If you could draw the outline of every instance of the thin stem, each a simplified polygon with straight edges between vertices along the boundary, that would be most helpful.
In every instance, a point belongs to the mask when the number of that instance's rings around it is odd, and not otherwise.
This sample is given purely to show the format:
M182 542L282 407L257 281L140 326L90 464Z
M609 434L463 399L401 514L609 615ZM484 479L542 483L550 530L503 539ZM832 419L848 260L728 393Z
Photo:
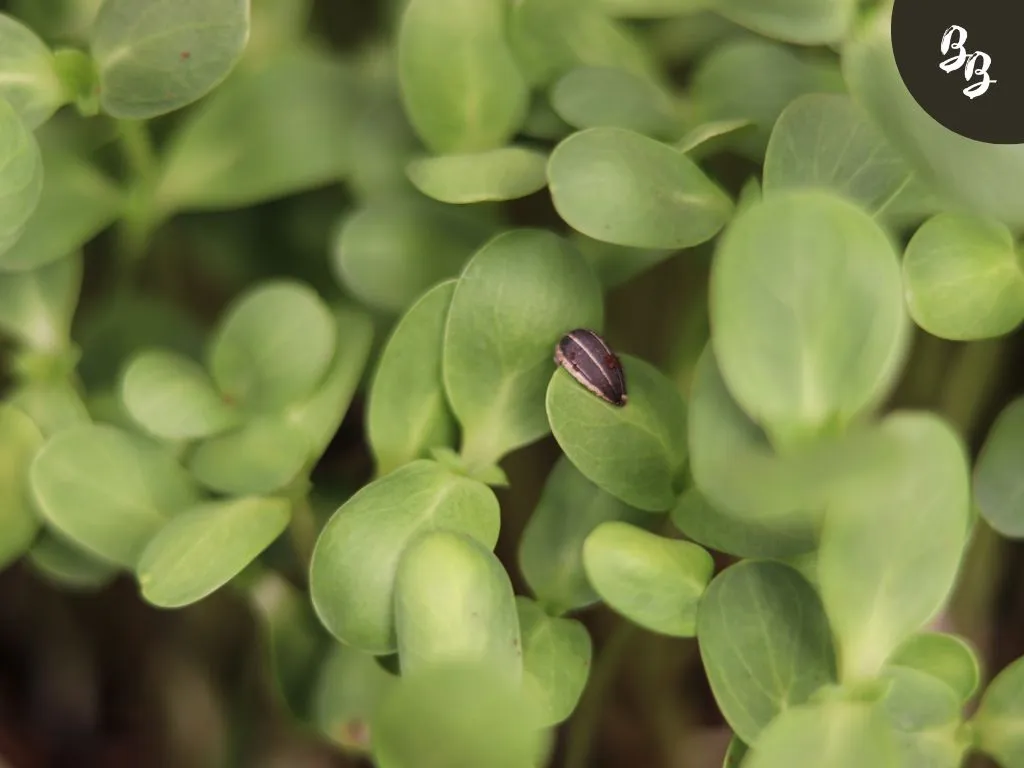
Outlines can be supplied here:
M119 249L123 280L130 280L138 263L144 254L151 235L159 223L159 216L154 203L154 191L158 175L158 162L147 126L143 121L124 120L119 122L121 151L126 164L128 179L128 197L121 223Z
M620 620L608 639L597 662L593 667L590 679L578 709L569 726L565 768L586 768L606 698L616 677L620 664L631 641L638 630L634 625Z
M287 495L292 503L291 516L288 529L293 549L297 558L302 565L304 578L308 578L309 570L318 532L315 515L309 501L309 492L311 484L306 476L300 476L287 490Z

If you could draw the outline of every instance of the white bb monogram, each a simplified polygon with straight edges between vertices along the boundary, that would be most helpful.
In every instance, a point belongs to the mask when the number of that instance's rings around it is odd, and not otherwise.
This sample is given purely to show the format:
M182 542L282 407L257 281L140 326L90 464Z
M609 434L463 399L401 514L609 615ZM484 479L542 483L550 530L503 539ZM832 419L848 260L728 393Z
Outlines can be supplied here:
M983 95L996 80L991 78L988 71L992 62L991 58L986 52L978 51L969 54L964 47L967 37L967 31L959 26L953 25L946 30L941 41L941 52L944 56L952 50L956 55L950 57L940 63L940 68L947 73L955 71L963 67L966 81L970 82L976 75L983 79L963 89L963 93L971 99Z

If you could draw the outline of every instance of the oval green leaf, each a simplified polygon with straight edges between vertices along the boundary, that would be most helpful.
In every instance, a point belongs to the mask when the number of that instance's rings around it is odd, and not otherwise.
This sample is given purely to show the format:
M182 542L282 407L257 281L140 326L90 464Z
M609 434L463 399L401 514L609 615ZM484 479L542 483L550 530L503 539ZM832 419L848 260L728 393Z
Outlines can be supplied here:
M914 669L928 674L944 683L953 690L961 702L967 702L977 691L981 681L981 669L977 651L964 639L955 635L938 632L922 632L912 636L895 650L889 661L890 665Z
M842 42L854 20L857 7L857 0L710 0L710 7L717 13L732 21L767 37L804 45L819 45Z
M975 729L975 743L978 749L991 756L1004 766L1016 766L1024 763L1024 658L1018 658L999 672L988 686L972 722Z
M40 521L32 502L28 481L28 472L33 460L45 441L34 421L19 409L7 404L0 404L0 473L0 570L4 568L24 553L32 543L40 527Z
M448 204L465 204L511 200L528 196L544 188L547 184L546 173L547 155L535 150L518 146L509 146L480 152L416 158L407 165L407 174L414 186L426 196Z
M498 504L493 492L482 483L453 474L436 462L418 459L363 487L334 513L321 532L312 559L310 578L311 599L323 625L342 642L376 655L391 653L398 649L393 614L395 575L403 552L417 534L440 529L468 534L490 549L496 542L500 523Z
M730 225L715 254L710 285L712 336L715 353L724 380L740 405L782 445L791 445L850 423L886 395L900 372L909 335L897 257L885 232L863 211L847 201L824 192L801 190L778 194L744 210Z
M118 565L134 567L146 545L171 516L195 503L198 494L187 474L164 448L111 426L84 424L61 430L45 444L33 461L29 474L32 492L40 513L53 528L88 552Z
M227 583L253 561L287 526L290 513L289 502L284 499L251 497L203 504L177 515L154 536L140 556L136 571L142 595L150 604L164 608L177 608L199 601Z
M600 524L609 521L620 521L642 525L652 517L647 513L631 507L595 485L582 474L566 456L561 456L548 477L537 505L525 526L518 549L518 562L525 581L541 603L550 610L563 613L585 607L600 600L587 578L583 565L583 544L589 534Z
M381 355L368 396L367 415L367 435L376 463L378 475L384 475L413 460L428 457L431 448L454 447L456 436L455 420L447 404L442 377L442 363L444 328L456 281L447 281L430 290L410 308L396 326Z
M225 397L253 411L273 411L310 396L324 377L335 353L337 339L336 324L329 310L314 290L304 284L289 280L276 280L265 283L241 296L229 307L212 341L208 356L212 377Z
M404 11L398 33L397 48L399 77L404 105L410 121L428 148L439 154L483 151L503 146L521 126L528 108L528 88L516 65L505 39L506 6L503 0L410 0Z
M728 567L711 581L699 606L697 618L697 633L701 655L715 699L731 728L746 744L756 744L765 728L787 710L804 703L819 689L835 681L836 665L830 628L820 600L813 587L794 569L777 562L750 560Z
M677 251L670 249L643 249L617 245L593 239L574 231L571 238L577 248L589 262L605 289L614 288L651 269L658 264L672 257Z
M0 328L15 336L23 344L37 352L58 353L68 349L71 343L71 330L72 318L78 302L82 276L82 258L76 253L56 262L23 272L0 273Z
M591 639L585 627L576 620L549 616L535 603L526 598L516 597L523 650L523 677L525 689L537 698L541 721L546 725L555 725L569 718L575 709L589 677L592 649Z
M974 469L973 488L974 501L985 520L999 533L1010 538L1024 538L1024 479L1020 470L1021 451L1024 447L1024 397L1019 397L1006 406L996 419L982 448Z
M956 578L968 531L970 510L968 458L959 436L944 422L929 414L904 412L891 415L877 428L894 447L892 458L833 498L824 520L818 562L819 588L838 641L844 681L875 677L895 649L915 632L922 628L944 604Z
M414 675L430 667L456 663L484 663L518 680L522 673L522 651L519 625L512 585L501 563L489 548L467 534L446 530L432 530L419 535L408 544L399 560L394 585L394 618L399 658L402 675Z
M448 316L444 342L443 377L449 402L463 430L462 456L473 465L493 465L508 452L539 439L550 430L544 410L544 391L550 377L555 346L564 333L579 327L600 329L604 321L601 287L585 259L564 239L548 231L524 229L506 232L489 241L470 260L457 283Z
M219 395L207 373L195 362L178 354L162 350L151 350L136 355L126 368L121 385L121 397L125 407L131 417L154 436L171 440L184 440L208 437L224 431L238 424L240 417Z
M53 54L43 41L29 28L9 15L0 13L0 72L4 73L0 81L0 98L6 101L20 117L28 129L33 130L45 122L65 101L60 80L56 72Z
M48 530L44 530L37 538L27 554L27 561L43 578L65 590L76 591L93 591L103 588L117 576L119 570L118 566L94 557Z
M674 505L680 473L687 456L687 428L685 404L677 389L670 379L646 362L628 355L620 355L630 393L626 406L618 407L604 402L574 380L566 371L559 369L551 376L547 394L547 411L553 433L561 448L582 474L602 489L632 506L649 511L667 511Z
M249 37L249 0L207 0L201 3L185 4L171 0L104 0L89 34L91 52L100 80L102 109L110 115L122 119L147 119L176 110L199 99L225 79L241 56Z
M369 751L369 723L375 715L380 702L396 684L396 678L381 668L375 657L344 645L334 643L317 672L311 707L314 721L321 735L348 750Z
M37 206L43 186L43 169L39 148L33 135L23 122L16 111L0 97L0 258L16 243Z
M955 340L973 340L1002 336L1011 332L1024 320L1024 271L1011 230L998 222L958 213L943 213L931 219L918 229L907 246L903 262L903 272L910 315L918 325L935 336Z
M552 108L565 122L579 129L602 127L617 127L658 138L671 138L679 133L680 123L673 97L649 79L623 69L607 67L578 67L563 75L551 89L550 100Z
M713 560L706 550L689 542L665 538L624 522L612 521L598 525L583 543L583 562L587 576L594 589L609 606L638 625L657 633L679 637L692 637L696 632L697 607L714 570Z
M706 176L690 158L669 146L635 132L618 128L592 128L571 135L556 147L548 162L548 178L553 203L560 216L574 229L595 239L621 245L648 248L687 248L709 240L719 232L732 213L732 203L723 190Z
M889 689L881 704L893 728L897 746L902 755L902 766L927 766L931 768L960 768L968 745L962 735L962 703L951 688L931 675L916 669L897 666L888 669L881 678L889 683Z

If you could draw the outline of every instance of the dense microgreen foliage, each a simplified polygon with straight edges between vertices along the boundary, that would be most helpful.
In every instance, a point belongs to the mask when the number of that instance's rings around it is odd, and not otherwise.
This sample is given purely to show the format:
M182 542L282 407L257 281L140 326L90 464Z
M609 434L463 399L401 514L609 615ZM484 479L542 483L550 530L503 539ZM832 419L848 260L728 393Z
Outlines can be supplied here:
M979 751L1006 768L1024 768L1023 661L992 667L977 623L999 538L1024 538L1024 404L1010 354L1024 319L1024 147L976 143L941 128L908 95L891 52L888 5L841 0L395 0L373 4L372 34L314 35L314 3L270 0L99 0L45 4L14 0L0 22L0 568L24 565L56 589L90 593L129 579L150 606L178 610L222 592L254 611L277 704L335 745L385 768L554 766L554 728L566 728L565 766L583 768L620 663L635 663L642 706L667 744L696 745L676 699L697 687L658 666L685 662L703 673L730 734L725 768L958 768ZM581 327L606 336L623 368L629 400L619 407L597 397L552 359L561 336Z

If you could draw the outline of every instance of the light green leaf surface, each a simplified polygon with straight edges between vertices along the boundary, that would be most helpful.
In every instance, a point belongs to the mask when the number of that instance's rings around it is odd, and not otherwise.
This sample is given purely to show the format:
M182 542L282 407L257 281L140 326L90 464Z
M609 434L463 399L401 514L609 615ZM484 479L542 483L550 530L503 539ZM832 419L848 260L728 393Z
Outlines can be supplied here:
M967 537L970 511L968 459L960 438L945 422L930 414L897 411L876 428L894 445L894 458L841 493L835 495L825 517L820 544L818 570L821 595L837 638L844 681L875 676L895 649L928 622L943 606L953 585Z
M917 324L933 335L954 340L972 340L1002 336L1011 332L1024 320L1024 269L1011 231L999 222L958 213L943 213L929 220L917 230L907 246L903 262L903 273L909 312Z
M101 589L115 579L120 568L108 562L95 558L45 528L36 538L26 556L26 560L36 572L46 580L64 590L89 592Z
M1002 535L1011 538L1024 538L1024 474L1020 471L1021 451L1024 446L1024 397L1019 397L1006 406L996 419L979 454L975 467L972 487L974 500L985 521Z
M506 6L503 0L410 0L403 14L397 38L398 69L404 106L410 121L427 147L439 154L483 151L503 146L519 128L525 118L528 105L528 88L515 63L505 37Z
M392 653L397 647L393 614L395 576L403 551L418 534L441 529L465 533L491 549L496 542L499 528L499 507L492 491L481 483L451 473L436 462L419 459L363 487L333 515L322 530L313 555L310 578L311 597L318 616L328 630L342 642L376 655Z
M44 437L48 438L65 428L90 421L88 409L77 389L65 380L55 382L27 382L14 389L9 397L9 404L20 409L33 420Z
M623 69L610 67L577 67L566 73L555 83L550 92L551 107L565 122L578 129L601 127L619 127L657 138L670 138L678 133L680 121L672 95L649 79Z
M898 258L885 232L863 211L843 199L825 192L800 190L768 197L735 217L715 252L710 285L712 337L716 356L725 382L743 409L768 431L776 444L793 445L850 423L888 394L901 370L909 337L909 322L904 308Z
M313 718L320 733L333 742L349 750L366 750L369 746L369 723L375 715L381 699L398 683L396 677L384 671L373 656L334 642L316 677L312 706Z
M1002 766L1016 766L1024 763L1024 658L1018 658L998 673L988 686L972 721L975 731L975 743L980 751L995 758Z
M136 569L142 596L151 604L164 608L176 608L201 600L225 584L253 561L287 526L289 518L289 502L284 499L248 497L199 505L176 516L157 533L143 551Z
M698 608L697 633L701 655L715 699L731 728L746 744L757 744L763 732L780 714L804 703L819 689L835 680L836 668L830 628L820 600L811 585L796 570L777 562L748 560L726 568L712 580Z
M263 283L238 298L227 310L211 342L208 354L209 366L213 379L230 403L236 403L252 411L273 411L310 396L323 378L335 353L337 339L336 324L328 308L313 289L302 283L290 280L277 280Z
M444 344L443 376L449 403L463 430L462 456L473 465L495 464L506 453L541 438L550 429L544 409L544 392L551 375L555 345L565 333L579 327L600 329L604 320L601 287L585 259L564 239L546 230L522 229L502 233L483 246L470 260L457 283L448 316Z
M133 419L154 436L172 440L204 438L223 432L239 423L241 416L227 404L217 391L207 373L195 362L178 354L162 350L152 350L136 355L126 368L121 385L121 396L126 409Z
M454 154L416 158L408 164L407 173L414 186L425 195L441 202L452 204L466 204L512 200L528 196L544 188L547 183L546 174L547 154L522 146L507 146L474 153Z
M426 457L432 447L454 447L456 436L455 422L445 397L442 374L444 328L456 281L446 281L427 292L413 305L396 326L382 352L369 393L367 409L367 434L379 475L384 475L413 460Z
M252 71L240 72L219 88L197 110L190 114L171 138L154 196L157 207L167 215L179 210L217 210L241 208L340 181L351 167L353 150L348 141L359 105L351 73L342 63L323 53L300 49L277 58Z
M681 471L687 457L685 403L670 379L648 363L628 355L620 355L625 374L629 399L625 407L614 406L600 399L572 378L565 370L557 369L551 377L547 393L547 412L553 433L561 448L582 474L606 492L637 508L652 511L666 511L674 505Z
M485 663L518 681L522 673L522 644L513 588L505 569L489 548L465 533L432 529L412 539L399 559L394 588L394 621L402 676L412 676L434 666L456 663Z
M881 704L894 730L903 765L930 768L960 768L968 745L958 732L961 725L961 703L954 691L941 681L920 670L903 667L893 667L886 671L883 679L889 682L890 687Z
M710 0L709 4L712 9L726 18L759 34L789 42L806 45L815 45L841 42L854 20L857 7L857 0Z
M695 635L698 603L714 571L713 560L706 550L690 542L665 538L624 522L613 521L601 523L589 534L583 545L583 562L588 579L604 602L631 621L653 632L678 637L691 637Z
M895 650L889 661L890 665L909 668L929 674L952 689L961 702L967 702L977 691L981 681L981 669L977 651L964 639L955 635L929 631L913 635Z
M24 553L31 545L40 527L39 516L34 506L28 482L28 470L44 442L43 435L30 417L17 408L7 404L0 404L0 570L5 568Z
M43 169L39 148L33 135L22 121L18 113L4 100L0 97L0 264L4 255L17 241L38 204L43 185Z
M592 238L621 245L645 248L687 248L709 240L719 232L732 212L732 201L690 158L669 146L635 132L618 128L591 128L571 135L555 148L548 163L548 180L553 202L560 216L574 229Z
M0 98L6 101L21 118L25 125L32 130L48 120L65 101L51 51L32 29L9 15L0 13Z
M538 599L551 610L566 612L588 606L600 599L587 578L582 559L584 541L597 526L607 521L620 521L642 525L651 518L649 514L628 505L594 485L563 454L549 475L537 505L526 524L519 544L518 561L524 579Z
M547 614L535 603L524 597L517 597L516 602L522 639L524 687L537 699L542 721L545 725L555 725L567 719L573 712L588 680L592 654L592 643L586 628L577 620L553 617Z
M119 119L145 119L171 112L199 99L226 78L242 54L249 35L249 0L104 0L89 34L90 50L96 64L101 86L101 103L104 111Z
M613 288L625 283L673 256L677 251L670 249L643 249L617 245L593 239L575 231L570 238L589 263L605 289Z
M33 350L48 353L57 353L69 349L72 318L78 303L83 268L81 256L76 253L56 262L23 272L0 273L0 328L17 338L20 343Z
M197 491L186 473L164 448L111 426L84 424L58 431L40 450L28 472L32 493L40 513L47 523L84 550L102 559L127 567L134 567L144 547L172 516L197 502Z

